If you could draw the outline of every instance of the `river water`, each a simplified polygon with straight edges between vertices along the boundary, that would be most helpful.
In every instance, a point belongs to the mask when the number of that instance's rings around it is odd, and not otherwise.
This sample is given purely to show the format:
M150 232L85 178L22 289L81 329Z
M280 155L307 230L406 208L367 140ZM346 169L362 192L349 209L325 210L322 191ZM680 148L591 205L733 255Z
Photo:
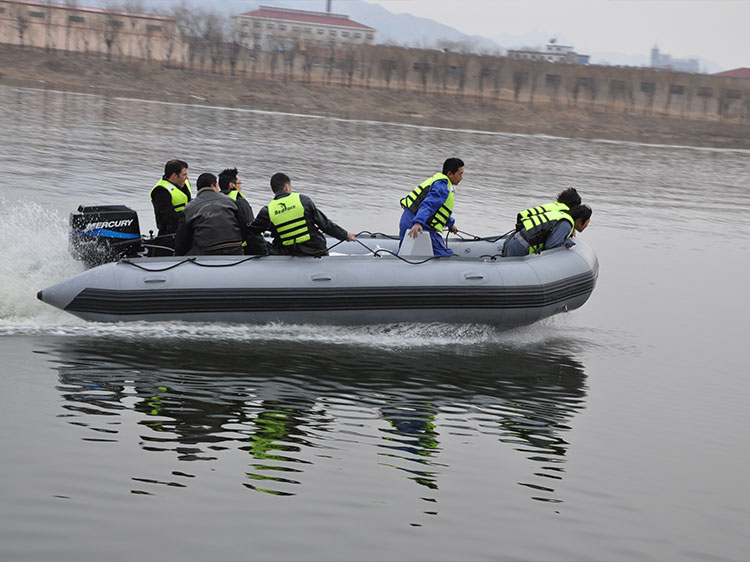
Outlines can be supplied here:
M749 152L462 131L458 106L455 130L151 102L29 89L0 88L0 354L0 560L744 560L750 547L749 398L744 331L747 321L750 235ZM599 255L599 284L585 307L526 328L502 332L481 326L399 324L361 328L163 324L98 325L86 323L35 300L37 291L82 270L67 254L67 216L81 204L125 204L138 211L143 232L155 228L148 193L169 158L187 159L192 182L202 172L238 166L246 195L256 211L270 199L269 176L281 170L331 218L351 231L397 232L400 198L451 155L465 159L466 173L456 193L456 226L469 234L490 235L510 230L517 210L551 200L562 188L575 185L595 212L583 236Z

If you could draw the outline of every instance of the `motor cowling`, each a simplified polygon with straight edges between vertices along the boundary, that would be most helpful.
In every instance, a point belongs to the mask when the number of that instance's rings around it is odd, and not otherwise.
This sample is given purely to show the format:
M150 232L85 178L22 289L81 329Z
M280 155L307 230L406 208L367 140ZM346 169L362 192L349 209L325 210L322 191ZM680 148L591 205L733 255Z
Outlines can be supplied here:
M70 251L74 258L84 262L91 267L129 257L136 257L143 254L143 247L137 213L128 207L121 205L89 206L80 205L76 213L70 214L70 236L69 245Z

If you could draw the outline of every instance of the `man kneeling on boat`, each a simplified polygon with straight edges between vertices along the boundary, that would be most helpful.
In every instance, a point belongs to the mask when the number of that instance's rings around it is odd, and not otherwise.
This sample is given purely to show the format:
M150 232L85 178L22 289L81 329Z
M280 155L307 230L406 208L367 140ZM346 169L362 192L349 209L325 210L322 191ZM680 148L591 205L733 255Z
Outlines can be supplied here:
M345 230L330 220L320 211L309 197L292 191L290 178L285 173L276 173L271 177L270 184L275 197L267 206L263 207L249 228L250 234L259 234L270 229L273 236L273 253L279 255L314 256L328 255L326 240L323 233L342 241L356 241L355 235Z
M502 256L507 257L528 255L561 246L570 247L576 243L572 239L576 232L581 232L587 228L593 210L586 204L579 204L567 211L559 210L553 210L529 216L521 221L515 234L506 241L503 247Z
M196 186L198 190L196 198L186 205L179 222L175 239L175 255L243 255L242 243L247 238L247 228L237 203L227 196L219 192L216 175L204 173L198 177Z
M421 183L405 197L400 200L400 205L404 210L400 219L399 232L399 250L407 232L410 237L415 238L424 231L428 232L432 241L433 256L450 256L455 253L446 247L441 237L442 231L446 228L453 233L457 232L455 220L452 216L454 199L454 186L459 184L462 179L464 171L464 162L458 158L449 158L443 164L442 173L435 174Z

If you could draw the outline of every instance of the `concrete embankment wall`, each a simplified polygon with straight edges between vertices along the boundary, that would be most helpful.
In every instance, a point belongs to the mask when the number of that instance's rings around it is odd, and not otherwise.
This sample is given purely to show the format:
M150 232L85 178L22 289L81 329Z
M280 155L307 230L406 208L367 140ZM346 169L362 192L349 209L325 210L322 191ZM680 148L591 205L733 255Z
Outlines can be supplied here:
M235 66L235 72L262 74L264 77L401 90L432 92L514 101L518 103L586 107L600 111L619 111L720 119L750 119L750 80L632 67L597 66L516 60L497 56L451 53L430 50L375 46L343 51L320 49L312 51L247 53Z

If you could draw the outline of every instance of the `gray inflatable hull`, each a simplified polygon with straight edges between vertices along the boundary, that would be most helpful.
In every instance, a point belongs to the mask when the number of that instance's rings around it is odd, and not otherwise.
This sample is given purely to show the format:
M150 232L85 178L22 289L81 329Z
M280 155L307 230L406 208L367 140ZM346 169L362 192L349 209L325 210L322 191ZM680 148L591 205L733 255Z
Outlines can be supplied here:
M38 299L86 320L106 322L151 321L221 322L261 324L274 322L354 325L423 322L488 324L504 328L530 324L555 314L580 308L592 294L598 275L598 260L589 246L580 241L570 249L560 248L521 258L497 258L502 241L456 241L450 244L458 257L431 259L409 256L406 262L383 251L374 256L358 243L344 243L332 249L332 255L320 258L219 256L147 258L124 260L96 267L39 292ZM371 239L365 242L369 248L395 249L399 241Z

